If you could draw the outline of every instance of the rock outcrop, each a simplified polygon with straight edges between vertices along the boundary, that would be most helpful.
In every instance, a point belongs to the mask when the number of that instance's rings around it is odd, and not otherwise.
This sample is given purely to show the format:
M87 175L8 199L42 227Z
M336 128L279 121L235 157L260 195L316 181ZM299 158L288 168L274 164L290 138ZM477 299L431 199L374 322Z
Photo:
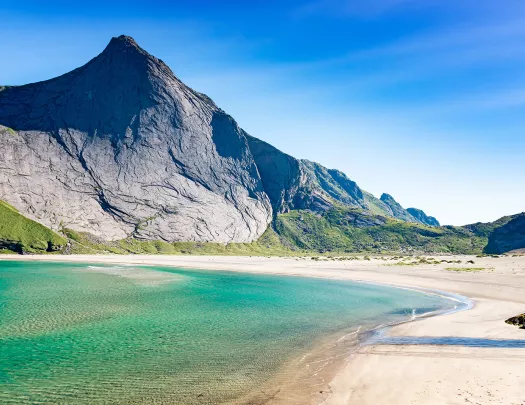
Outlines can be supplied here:
M487 254L500 254L514 250L525 249L525 213L521 213L513 216L504 224L495 228L489 236L487 245L484 250Z
M406 211L411 215L419 222L426 225L433 226L440 226L439 222L435 217L429 216L422 210L415 208L407 208Z
M222 111L207 97L192 90L179 81L165 64L139 47L132 38L122 36L113 39L102 53L82 67L55 79L22 86L4 88L0 93L0 124L11 129L0 132L0 199L7 201L25 214L54 229L65 227L85 231L109 240L132 236L146 239L212 241L218 242L251 241L259 237L265 230L272 217L272 209L244 134L233 119Z
M420 222L415 218L406 210L389 194L383 193L380 198L381 201L388 206L391 211L393 217L404 221L411 222Z
M514 317L512 317L510 318L505 321L507 324L514 325L521 327L523 329L525 329L525 313Z

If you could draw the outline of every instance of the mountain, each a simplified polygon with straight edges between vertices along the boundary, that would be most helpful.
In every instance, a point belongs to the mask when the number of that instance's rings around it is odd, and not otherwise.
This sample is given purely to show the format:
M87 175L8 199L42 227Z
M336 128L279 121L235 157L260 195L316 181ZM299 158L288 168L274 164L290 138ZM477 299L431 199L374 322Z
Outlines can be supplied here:
M219 109L208 97L194 91L179 81L164 63L141 49L132 38L123 36L113 39L102 53L82 67L55 79L17 87L6 87L0 93L0 124L15 130L0 132L0 143L4 152L0 157L0 198L7 201L32 218L54 229L64 226L91 233L108 240L119 239L131 236L144 239L213 241L217 242L250 241L262 235L271 219L272 210L243 132L232 118Z
M429 216L423 211L419 209L415 208L407 208L406 211L419 222L430 226L440 226L439 222L435 217Z
M88 233L101 240L114 241L123 239L210 242L251 242L260 238L271 223L276 224L280 216L298 210L324 215L338 209L360 210L358 215L389 218L426 225L427 217L412 215L386 193L379 199L362 189L343 173L310 161L297 159L248 134L207 96L193 90L181 82L163 62L145 51L130 37L120 36L112 39L102 53L81 67L54 79L26 85L0 87L0 145L3 151L0 155L0 199L15 207L21 214L58 232L67 229Z

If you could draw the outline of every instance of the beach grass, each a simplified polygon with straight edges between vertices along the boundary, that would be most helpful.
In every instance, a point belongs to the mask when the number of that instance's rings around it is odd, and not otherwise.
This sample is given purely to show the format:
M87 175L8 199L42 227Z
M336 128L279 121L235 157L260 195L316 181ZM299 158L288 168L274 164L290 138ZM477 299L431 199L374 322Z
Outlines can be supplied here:
M445 269L449 271L462 272L478 272L488 270L492 271L492 269L481 267L448 267Z

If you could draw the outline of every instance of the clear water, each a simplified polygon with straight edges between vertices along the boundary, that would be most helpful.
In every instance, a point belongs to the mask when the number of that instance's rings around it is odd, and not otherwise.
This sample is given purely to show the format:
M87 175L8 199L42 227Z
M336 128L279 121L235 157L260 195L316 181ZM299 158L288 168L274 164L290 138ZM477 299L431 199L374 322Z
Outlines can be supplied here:
M306 278L146 267L101 267L77 264L0 261L0 404L108 404L150 403L161 404L215 404L230 401L253 390L276 373L286 360L309 350L320 339L343 330L412 317L413 309L431 311L452 305L441 298L412 291L358 283Z

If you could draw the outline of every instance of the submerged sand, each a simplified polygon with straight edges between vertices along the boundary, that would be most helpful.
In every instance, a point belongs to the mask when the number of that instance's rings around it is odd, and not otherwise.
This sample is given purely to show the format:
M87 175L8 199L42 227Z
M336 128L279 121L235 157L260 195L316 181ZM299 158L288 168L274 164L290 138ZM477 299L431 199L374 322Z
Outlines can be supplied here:
M370 405L386 404L395 405L420 404L496 404L525 405L525 349L489 348L425 345L363 345L356 350L351 336L342 336L343 344L332 341L325 342L305 359L298 359L290 364L290 380L268 390L253 403L279 404ZM525 257L478 257L460 256L433 257L439 260L461 260L461 264L441 263L437 264L398 265L399 261L382 259L341 261L303 258L226 257L222 256L93 256L89 255L67 256L21 256L2 255L0 259L40 260L97 263L156 265L213 270L222 270L375 282L418 288L439 290L468 296L475 304L472 309L441 316L424 318L390 328L387 333L394 336L435 337L458 337L504 339L525 339L525 331L504 323L504 319L525 311ZM474 266L477 271L451 271L450 267L468 270ZM471 259L475 264L466 264ZM304 387L305 380L310 388Z

